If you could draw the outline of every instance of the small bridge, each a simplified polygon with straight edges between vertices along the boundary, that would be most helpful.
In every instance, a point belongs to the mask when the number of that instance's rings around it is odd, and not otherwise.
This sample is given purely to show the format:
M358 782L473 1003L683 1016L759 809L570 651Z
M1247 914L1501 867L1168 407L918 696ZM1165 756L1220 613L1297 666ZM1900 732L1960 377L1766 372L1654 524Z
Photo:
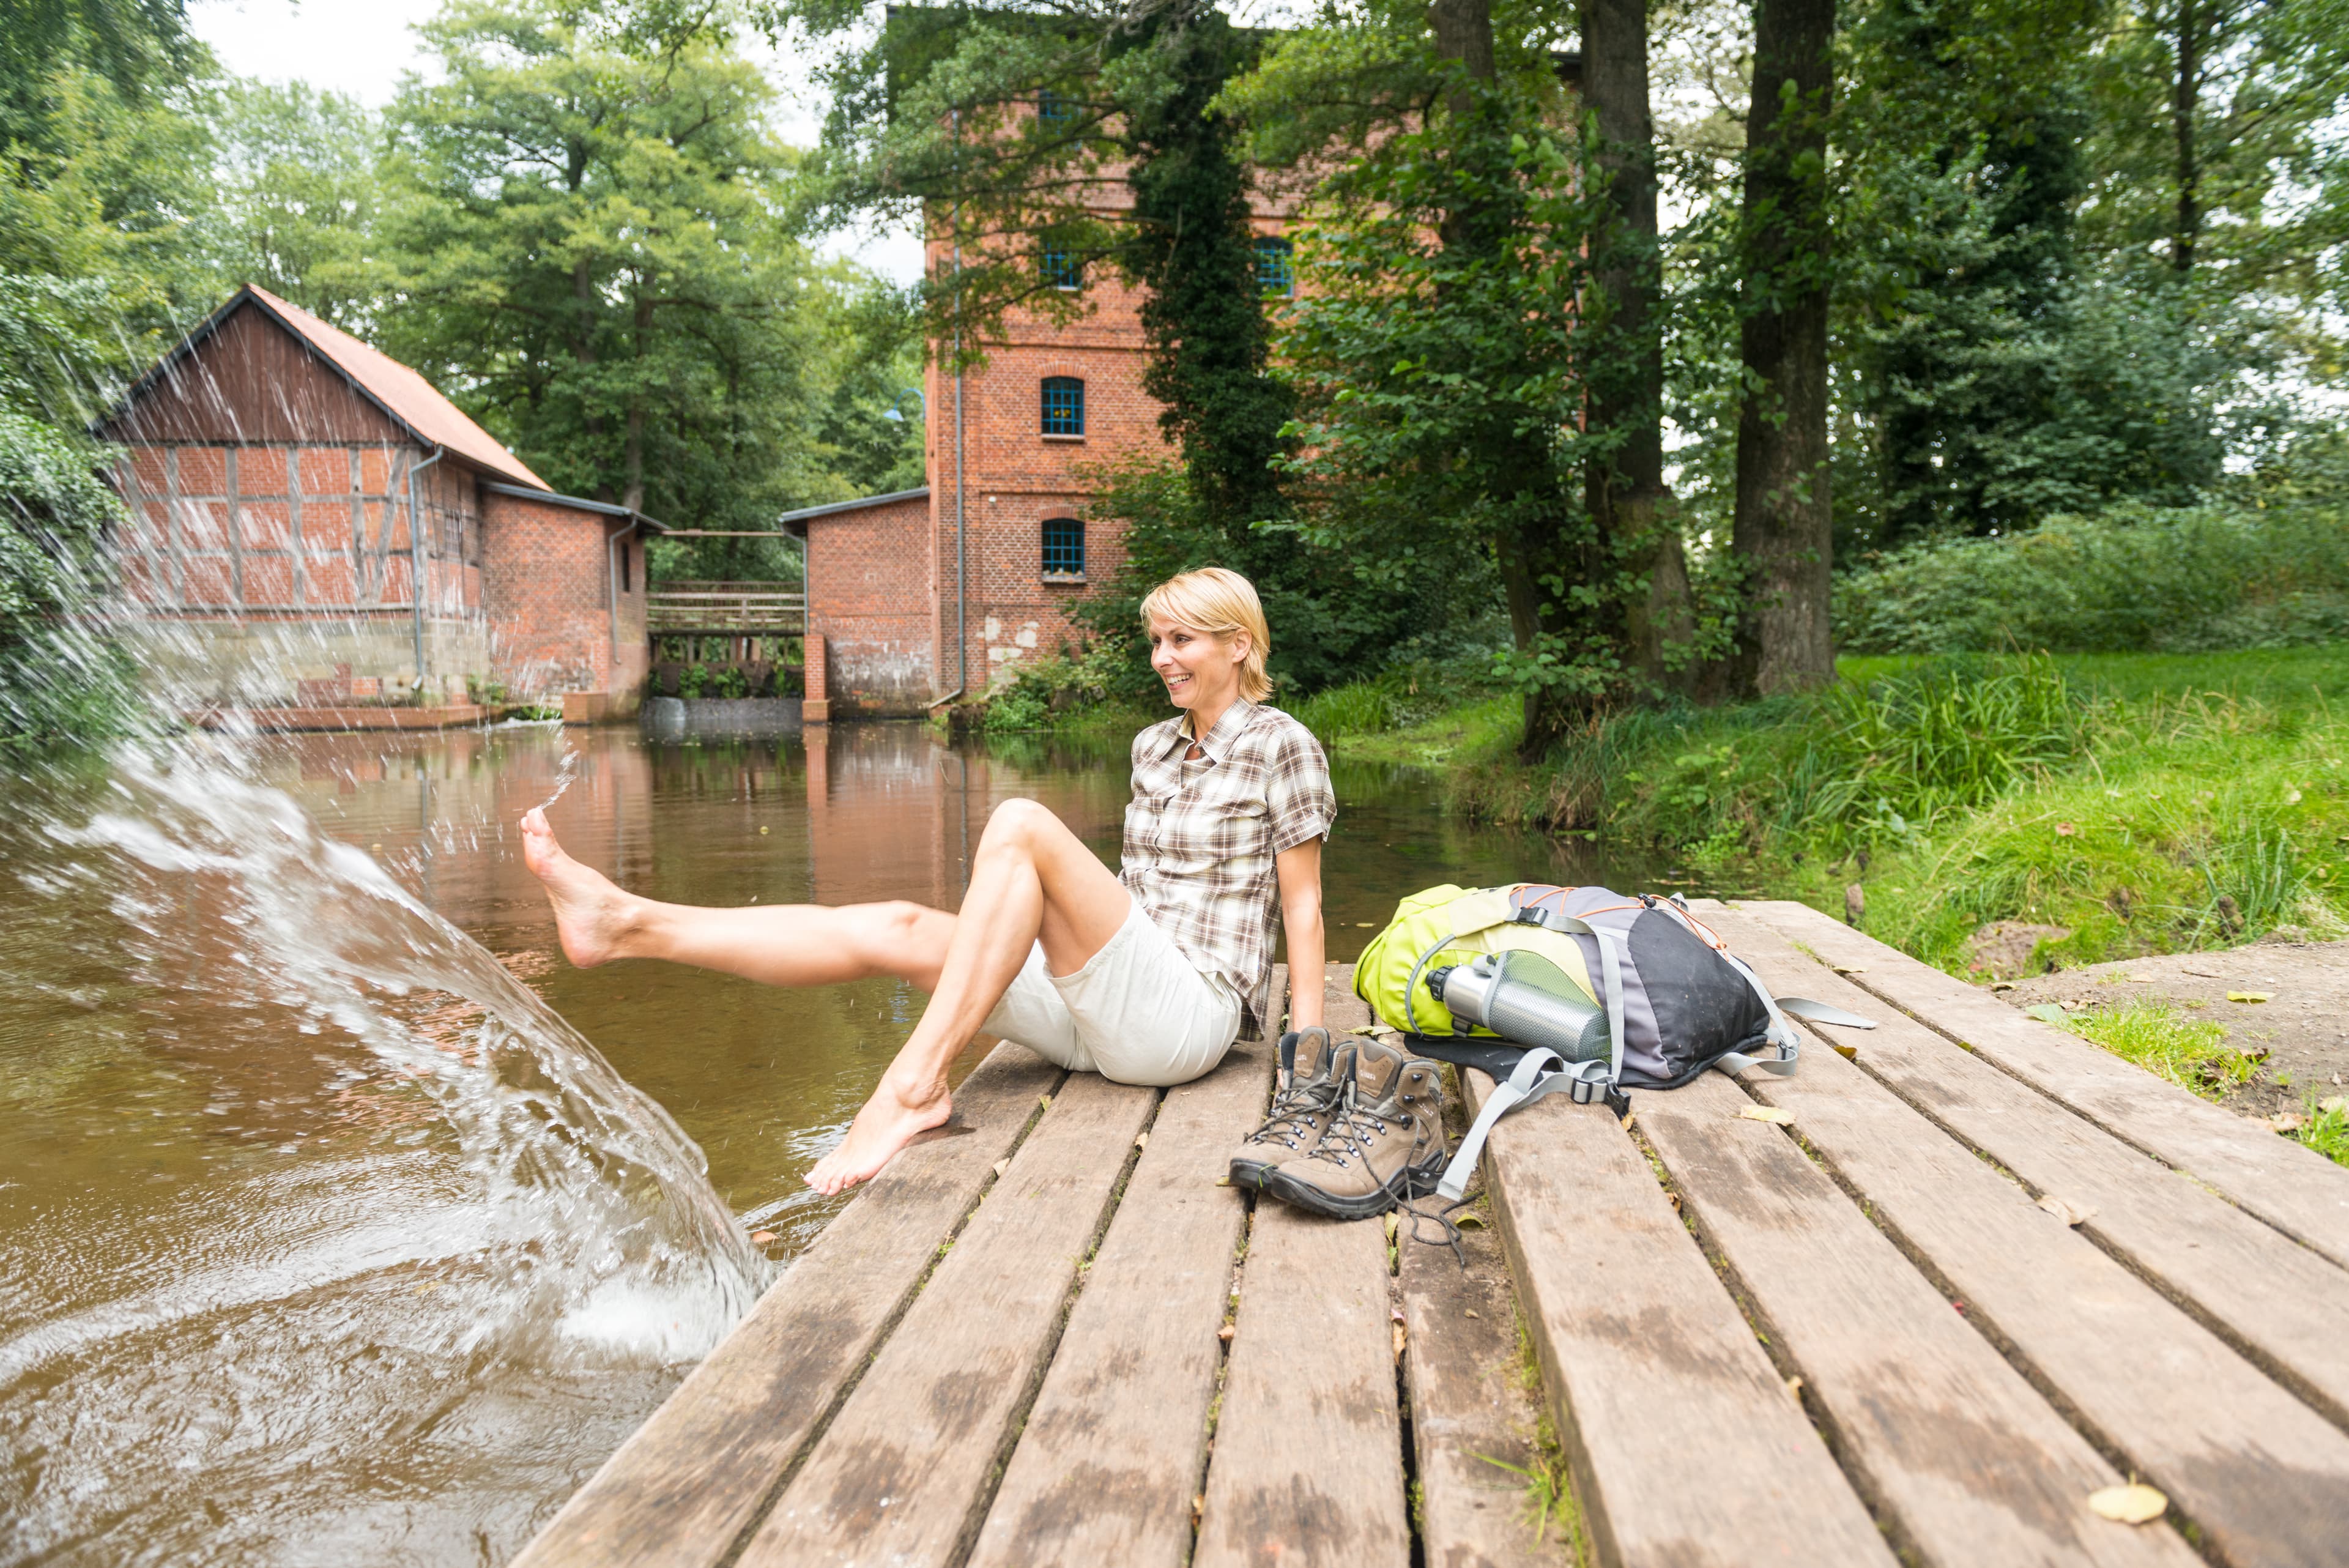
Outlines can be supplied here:
M752 636L801 636L805 628L805 593L783 589L774 583L707 580L674 580L653 585L647 590L647 635L651 637L698 635Z

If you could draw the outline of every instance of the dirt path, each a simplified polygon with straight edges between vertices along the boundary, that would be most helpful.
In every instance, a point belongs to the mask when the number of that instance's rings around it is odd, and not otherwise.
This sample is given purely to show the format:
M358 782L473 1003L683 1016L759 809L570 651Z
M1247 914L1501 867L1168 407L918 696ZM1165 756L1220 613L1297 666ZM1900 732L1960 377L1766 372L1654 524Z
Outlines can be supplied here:
M2326 943L2261 943L2217 951L2144 958L2090 966L2019 980L1998 993L2018 1008L2055 1001L2073 1010L2144 1001L2168 1001L2193 1017L2219 1023L2238 1050L2265 1045L2270 1053L2251 1080L2224 1098L2228 1107L2252 1117L2299 1110L2311 1090L2323 1096L2349 1087L2349 940ZM2266 992L2271 1000L2259 1003L2227 1001L2228 992Z

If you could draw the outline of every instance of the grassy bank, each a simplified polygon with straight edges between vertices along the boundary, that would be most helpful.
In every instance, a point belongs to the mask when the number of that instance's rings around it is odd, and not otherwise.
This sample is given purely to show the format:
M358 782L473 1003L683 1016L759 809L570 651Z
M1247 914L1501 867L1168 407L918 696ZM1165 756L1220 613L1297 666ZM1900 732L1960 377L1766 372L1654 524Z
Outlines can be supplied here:
M1727 708L1628 712L1599 722L1537 765L1517 759L1516 703L1487 694L1396 725L1348 724L1368 703L1340 690L1299 707L1338 753L1444 767L1455 810L1661 850L1723 891L1796 897L1841 915L1849 886L1860 887L1869 932L1960 974L1968 971L1968 940L1982 925L2012 919L2053 928L2039 956L2075 963L2230 944L2270 934L2349 935L2349 718L2324 693L2349 688L2349 645L2191 655L1846 659L1837 686L1816 695Z

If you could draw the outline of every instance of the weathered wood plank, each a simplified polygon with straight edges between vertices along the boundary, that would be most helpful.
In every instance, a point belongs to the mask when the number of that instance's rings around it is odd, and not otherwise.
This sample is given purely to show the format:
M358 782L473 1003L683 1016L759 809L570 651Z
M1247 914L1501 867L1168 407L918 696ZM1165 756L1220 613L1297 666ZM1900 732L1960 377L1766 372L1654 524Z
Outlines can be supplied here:
M1258 1199L1248 1239L1239 1311L1214 1441L1194 1563L1197 1568L1406 1568L1410 1545L1383 1226L1376 1220L1340 1222L1308 1215L1270 1199ZM1325 1015L1333 1030L1367 1023L1369 1011L1344 990L1350 970L1331 965L1325 994Z
M1789 972L1785 983L1809 996L1878 1019L1879 1028L1865 1033L1832 1031L1836 1040L1857 1045L1859 1066L1909 1104L2006 1168L2032 1188L2091 1214L2081 1228L2210 1324L2338 1423L2349 1424L2349 1273L2187 1177L2149 1158L2023 1083L1966 1052L1815 961ZM1743 941L1775 942L1734 915L1710 916Z
M1500 1467L1530 1468L1538 1462L1536 1443L1538 1412L1524 1375L1512 1290L1499 1237L1488 1225L1462 1231L1465 1269L1449 1248L1415 1241L1406 1215L1399 1231L1399 1278L1407 1329L1405 1360L1420 1511L1422 1560L1434 1568L1526 1568L1569 1562L1568 1542L1557 1520L1546 1521L1540 1540L1526 1505L1526 1479Z
M1633 1140L1603 1106L1574 1106L1561 1094L1523 1108L1495 1126L1483 1167L1599 1559L1624 1568L1889 1563L1894 1561L1871 1518L1756 1341L1754 1332L1679 1220ZM1466 1073L1472 1110L1492 1091L1489 1078Z
M1720 1074L1708 1074L1674 1093L1638 1096L1638 1119L1705 1237L1734 1271L1750 1304L1829 1421L1846 1461L1895 1527L1895 1538L1943 1568L1987 1564L2196 1565L2200 1560L2165 1523L2142 1529L2097 1518L2085 1502L2090 1492L2126 1480L2110 1468L1776 1127L1738 1116L1754 1102Z
M2020 1186L1939 1130L1856 1066L1826 1050L1806 1054L1801 1073L1788 1079L1747 1075L1752 1093L1795 1114L1796 1133L1847 1181L1911 1256L1922 1259L1963 1302L1968 1318L2016 1356L2035 1382L2060 1398L2100 1447L2123 1456L2202 1530L2218 1554L2235 1568L2339 1563L2349 1509L2349 1439L2102 1250L2035 1206ZM1796 993L1814 966L1755 922L1723 915L1720 932L1774 989Z
M1156 1095L1087 1074L1071 1075L816 1445L738 1561L747 1568L808 1568L813 1564L945 1563L977 1530L988 1484L1010 1439L1009 1422L1040 1378L1076 1272Z
M1236 1146L1263 1115L1271 1080L1272 1045L1239 1044L1214 1073L1167 1092L1080 1296L978 1541L970 1568L1086 1568L1112 1563L1128 1568L1179 1568L1192 1545L1193 1501L1223 1349L1219 1338L1247 1211L1241 1192L1217 1183Z
M2124 1140L2197 1177L2226 1197L2344 1265L2349 1265L2349 1169L2049 1024L2029 1018L1974 988L1799 903L1756 900L1738 907L1834 966L1849 968L1858 986L1916 1017Z
M721 1559L900 1310L947 1236L1031 1120L1039 1096L1052 1091L1063 1075L1021 1047L998 1046L956 1092L957 1122L970 1131L927 1141L906 1150L833 1220L734 1330L557 1514L515 1561L515 1568L591 1568L601 1563L702 1568Z

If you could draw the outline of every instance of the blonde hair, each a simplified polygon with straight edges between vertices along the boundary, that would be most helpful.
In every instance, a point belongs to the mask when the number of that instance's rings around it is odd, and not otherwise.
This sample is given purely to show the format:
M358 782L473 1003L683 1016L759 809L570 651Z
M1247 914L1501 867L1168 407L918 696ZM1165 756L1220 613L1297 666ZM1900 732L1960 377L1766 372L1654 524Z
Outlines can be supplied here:
M1266 667L1272 639L1257 593L1245 576L1223 567L1206 567L1181 574L1157 586L1143 601L1140 613L1145 628L1154 618L1169 620L1225 640L1240 632L1248 635L1249 646L1239 670L1240 694L1247 701L1261 702L1273 690Z

